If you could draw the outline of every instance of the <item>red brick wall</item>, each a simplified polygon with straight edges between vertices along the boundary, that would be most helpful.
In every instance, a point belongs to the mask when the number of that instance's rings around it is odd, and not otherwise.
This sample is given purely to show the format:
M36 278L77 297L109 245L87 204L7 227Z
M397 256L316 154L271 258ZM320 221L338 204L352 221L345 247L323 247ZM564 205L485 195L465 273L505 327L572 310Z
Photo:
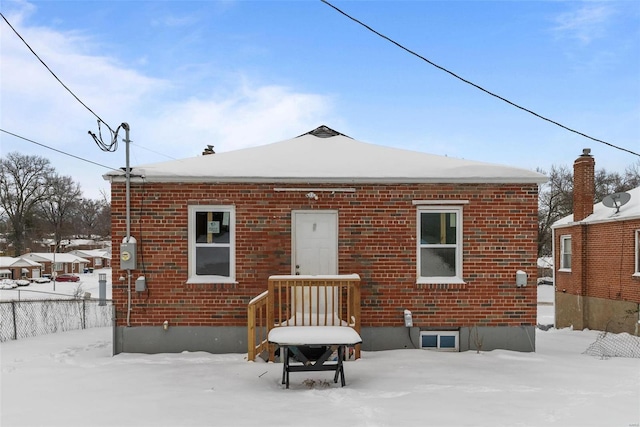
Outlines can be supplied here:
M559 259L560 237L564 235L572 235L572 268L570 272L556 271L556 291L569 294L640 303L640 277L633 277L635 257L635 230L640 229L640 219L581 225L557 229L555 240L556 249L555 265L559 266Z
M143 273L147 279L148 291L133 294L130 325L160 325L165 319L175 326L246 326L247 301L266 289L268 276L275 274L290 274L291 230L291 211L299 209L335 209L339 211L339 274L358 273L362 279L362 326L403 326L403 309L411 309L415 326L453 327L464 326L515 326L536 324L536 289L537 185L464 184L460 185L348 185L357 189L355 193L321 192L318 200L309 200L301 192L274 192L272 184L131 184L131 232L138 242L138 270L133 272L133 281ZM463 255L465 286L416 285L416 209L411 200L469 200L463 209ZM187 217L189 204L228 204L236 206L236 276L238 284L187 284ZM125 185L112 184L112 213L113 259L119 259L119 246L125 234ZM126 282L116 280L122 273L117 262L113 266L113 298L116 305L119 325L125 325L127 300ZM515 288L516 270L524 270L529 276L528 287Z

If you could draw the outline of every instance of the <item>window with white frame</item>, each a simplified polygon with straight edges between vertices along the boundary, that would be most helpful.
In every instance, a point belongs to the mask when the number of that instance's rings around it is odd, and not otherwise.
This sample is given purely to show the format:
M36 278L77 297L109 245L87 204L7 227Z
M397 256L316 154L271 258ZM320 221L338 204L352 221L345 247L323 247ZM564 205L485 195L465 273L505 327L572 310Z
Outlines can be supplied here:
M563 235L565 236L561 236L560 243L560 269L569 270L571 269L571 252L572 254L571 245L571 236L567 235Z
M417 232L418 244L418 254L417 252L419 282L428 283L462 283L462 207L442 207L430 206L418 208Z
M235 281L235 210L233 206L189 206L188 230L189 234L189 277L188 282L193 283L219 282L223 283Z
M634 274L639 275L640 275L640 229L635 231L635 270Z
M420 331L420 348L429 350L450 351L459 351L459 331Z

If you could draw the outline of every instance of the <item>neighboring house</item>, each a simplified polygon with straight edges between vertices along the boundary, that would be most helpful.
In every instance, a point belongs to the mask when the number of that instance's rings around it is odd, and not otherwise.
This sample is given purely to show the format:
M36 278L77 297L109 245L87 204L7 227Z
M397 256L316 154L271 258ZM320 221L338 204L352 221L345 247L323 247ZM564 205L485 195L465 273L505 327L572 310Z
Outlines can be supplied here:
M556 298L556 327L560 328L572 326L577 329L586 328L614 332L626 332L638 335L638 313L640 306L640 186L629 191L630 200L618 208L605 206L602 202L594 205L595 189L594 178L595 160L586 150L574 163L574 213L554 223L553 228Z
M110 240L106 241L101 238L99 240L91 239L73 239L65 241L65 248L67 251L76 250L87 250L91 249L106 250L110 250L110 246L111 244Z
M97 241L93 239L63 239L58 242L52 239L47 239L42 244L42 246L47 248L51 252L69 252L73 250L85 250L94 249L109 250L110 242L106 242L101 239Z
M74 250L67 252L67 253L81 257L89 260L88 268L97 269L106 268L111 266L111 255L110 250L102 249L86 249L84 250Z
M89 260L78 256L67 253L30 252L21 255L21 258L25 258L39 263L43 265L42 274L48 274L53 275L54 271L56 275L67 273L79 273L83 272L85 267L89 264Z
M535 351L538 185L547 180L542 174L523 169L362 143L323 126L299 137L261 146L132 168L130 183L130 222L128 226L125 172L115 171L103 176L111 182L114 269L113 297L117 320L114 332L114 352L171 352L203 350L218 353L247 351L247 305L251 299L266 290L270 275L291 274L316 275L357 273L361 279L362 350L421 347L421 332L449 344L462 351L472 348ZM405 328L404 309L412 311L413 328ZM529 276L526 286L516 286L516 274ZM127 242L127 229L133 231Z
M26 278L27 279L41 277L42 264L39 263L32 260L20 257L4 257L0 257L0 278L14 279L14 280Z
M539 257L537 261L538 275L538 283L544 283L552 281L553 273L553 256L545 256L543 257Z

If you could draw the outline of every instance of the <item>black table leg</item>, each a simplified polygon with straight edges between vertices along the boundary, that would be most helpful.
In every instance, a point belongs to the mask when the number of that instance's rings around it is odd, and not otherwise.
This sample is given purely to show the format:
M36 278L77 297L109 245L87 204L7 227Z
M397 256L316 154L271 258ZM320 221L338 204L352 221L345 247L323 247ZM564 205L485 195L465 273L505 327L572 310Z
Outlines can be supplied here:
M313 361L306 358L300 351L299 346L287 345L280 346L283 365L283 369L282 384L285 384L287 389L289 388L289 376L291 371L295 372L316 371L335 371L334 378L334 383L338 383L338 377L340 377L342 388L346 385L343 362L344 362L346 351L346 345L332 345L324 346L326 349L322 355ZM337 350L337 362L334 364L330 362L326 364L333 351ZM302 365L297 364L291 365L290 360L294 354L301 359Z
M345 385L345 381L344 368L343 364L345 353L345 346L339 346L338 349L338 369L340 374L341 380L341 386L344 387Z

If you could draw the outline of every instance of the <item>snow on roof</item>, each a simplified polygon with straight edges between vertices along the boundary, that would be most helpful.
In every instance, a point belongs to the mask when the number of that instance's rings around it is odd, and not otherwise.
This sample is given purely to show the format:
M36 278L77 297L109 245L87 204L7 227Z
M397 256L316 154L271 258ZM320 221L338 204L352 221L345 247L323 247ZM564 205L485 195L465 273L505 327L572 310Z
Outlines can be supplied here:
M99 257L104 258L110 258L111 256L109 252L109 251L102 249L78 249L80 250L75 250L68 252L78 256L87 257L91 257L95 258Z
M34 252L21 255L21 258L28 259L45 262L53 262L55 257L55 263L87 263L90 261L84 258L68 253L37 253Z
M3 256L0 256L0 268L3 268L11 266L12 263L15 262L16 258Z
M146 182L290 182L321 183L541 183L546 181L546 177L536 172L514 167L460 159L377 145L358 141L322 126L315 130L292 139L254 147L173 161L142 165L132 168L132 180L140 180L141 175ZM124 171L113 171L102 176L107 180L123 182Z
M580 224L589 223L615 221L640 218L640 187L637 187L626 192L631 196L628 202L619 208L619 212L616 212L616 208L605 207L602 202L595 204L593 213L579 222ZM571 225L573 224L573 214L571 214L561 219L560 219L553 224L553 228Z
M547 256L543 257L539 257L537 260L537 267L540 268L553 268L553 257Z
M95 241L92 239L71 239L67 241L65 246L69 247L73 246L88 245L95 244Z
M40 267L41 264L32 260L22 257L0 257L0 268L13 267Z

